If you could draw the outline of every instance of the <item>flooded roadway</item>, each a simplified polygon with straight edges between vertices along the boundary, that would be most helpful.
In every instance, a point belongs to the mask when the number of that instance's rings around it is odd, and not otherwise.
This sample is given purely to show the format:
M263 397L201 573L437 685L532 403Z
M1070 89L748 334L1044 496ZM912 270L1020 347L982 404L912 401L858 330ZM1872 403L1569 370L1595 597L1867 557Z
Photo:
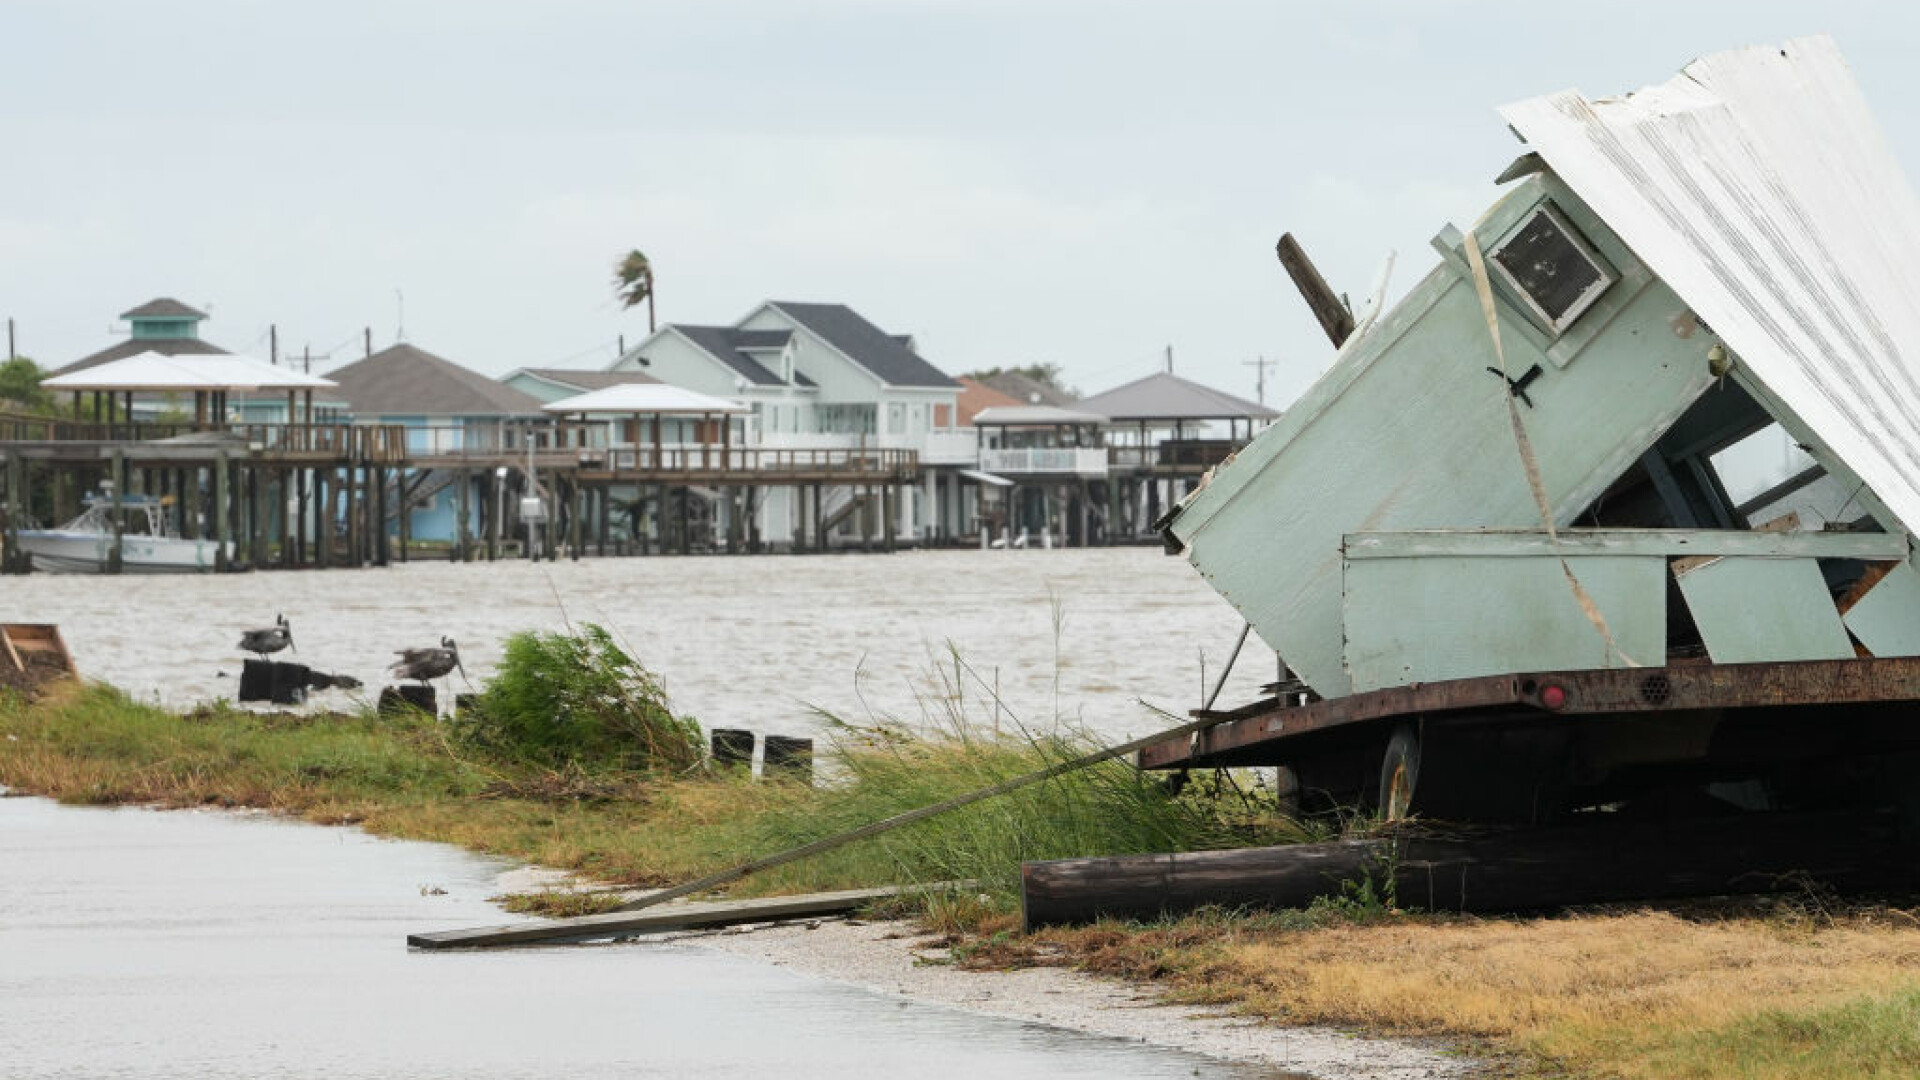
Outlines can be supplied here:
M222 812L79 809L30 798L0 798L0 1075L11 1078L446 1077L502 1078L603 1077L972 1078L1242 1078L1274 1075L1182 1053L919 1004L686 945L566 947L495 953L416 953L402 944L408 931L503 920L488 902L504 865L443 846L380 840L359 832Z

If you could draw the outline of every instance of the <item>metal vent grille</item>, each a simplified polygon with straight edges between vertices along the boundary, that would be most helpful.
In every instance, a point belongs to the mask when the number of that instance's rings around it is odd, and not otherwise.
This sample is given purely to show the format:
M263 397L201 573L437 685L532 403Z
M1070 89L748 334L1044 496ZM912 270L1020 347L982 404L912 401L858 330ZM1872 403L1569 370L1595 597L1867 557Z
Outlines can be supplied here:
M1541 204L1499 242L1491 254L1492 260L1537 315L1555 332L1565 328L1598 299L1616 276L1550 204Z

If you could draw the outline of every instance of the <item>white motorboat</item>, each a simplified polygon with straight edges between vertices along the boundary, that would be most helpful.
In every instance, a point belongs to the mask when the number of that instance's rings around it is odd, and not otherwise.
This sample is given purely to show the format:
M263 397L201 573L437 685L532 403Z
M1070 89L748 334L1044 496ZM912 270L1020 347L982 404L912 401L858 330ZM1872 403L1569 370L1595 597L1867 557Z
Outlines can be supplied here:
M144 497L124 497L119 508L125 519L120 540L122 573L180 573L207 572L215 569L218 541L207 539L185 539L172 534L166 523L165 507L159 499ZM55 573L104 573L115 541L112 500L102 497L90 497L82 514L57 529L21 529L18 534L20 547L31 555L33 568ZM230 565L234 549L230 541L227 550Z

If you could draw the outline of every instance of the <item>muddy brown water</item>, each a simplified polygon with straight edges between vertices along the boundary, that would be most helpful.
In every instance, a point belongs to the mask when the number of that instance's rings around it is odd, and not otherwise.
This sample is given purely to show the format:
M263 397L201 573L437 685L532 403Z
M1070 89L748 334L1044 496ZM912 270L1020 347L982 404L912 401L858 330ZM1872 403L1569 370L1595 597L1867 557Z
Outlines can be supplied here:
M0 1074L12 1078L442 1077L517 1078L577 1077L995 1078L1272 1077L1278 1075L1186 1054L920 1004L685 945L566 947L495 953L417 953L402 945L410 930L510 920L487 902L505 865L442 846L375 839L352 829L324 829L256 815L62 807L42 799L0 797Z
M344 705L376 693L395 650L456 639L473 685L483 683L510 632L591 622L605 625L663 680L674 705L708 725L794 735L819 734L821 709L852 722L938 723L957 707L978 723L1047 729L1056 717L1116 739L1179 723L1217 677L1243 622L1185 561L1150 547L1009 552L941 551L870 555L586 559L578 563L413 564L370 569L160 577L28 576L0 584L0 618L58 623L83 674L177 707L233 696L244 655L236 646L242 631L288 616L297 650L281 657L364 680L365 691L319 693L313 703ZM1251 701L1274 675L1274 658L1255 636L1220 701L1224 705ZM457 675L441 684L442 696L467 689Z

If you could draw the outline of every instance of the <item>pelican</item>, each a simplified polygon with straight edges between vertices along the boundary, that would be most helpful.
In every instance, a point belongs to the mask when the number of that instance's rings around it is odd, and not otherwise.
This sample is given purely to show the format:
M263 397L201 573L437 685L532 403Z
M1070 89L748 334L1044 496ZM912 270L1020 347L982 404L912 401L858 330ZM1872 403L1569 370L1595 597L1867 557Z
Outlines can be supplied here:
M398 678L419 680L423 685L430 683L431 679L441 677L456 669L466 678L454 640L449 637L443 637L439 648L422 648L399 650L395 653L401 658L389 667Z
M244 631L237 647L247 651L254 652L263 658L267 655L292 646L293 642L289 623L282 614L276 616L276 626Z

